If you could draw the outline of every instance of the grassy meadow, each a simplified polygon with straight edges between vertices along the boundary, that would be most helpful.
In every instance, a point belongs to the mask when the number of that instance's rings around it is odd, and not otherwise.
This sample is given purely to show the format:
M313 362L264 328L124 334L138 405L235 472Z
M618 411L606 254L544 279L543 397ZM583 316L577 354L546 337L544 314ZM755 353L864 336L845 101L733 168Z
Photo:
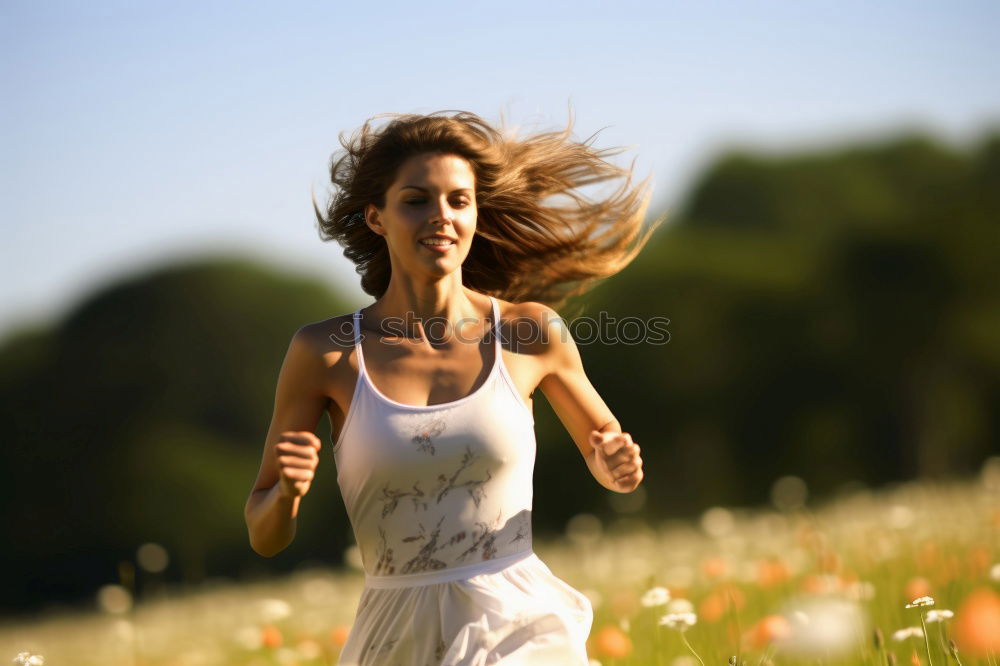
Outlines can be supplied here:
M773 507L752 509L709 508L696 520L648 523L625 511L610 525L586 514L573 518L559 542L535 541L535 550L555 573L587 595L594 604L595 620L588 646L593 662L608 666L652 665L661 666L800 664L818 665L859 664L1000 664L1000 459L992 457L976 480L903 484L876 491L856 487L818 507L805 502L806 490L800 480L788 476L775 484ZM347 634L362 585L361 572L311 569L265 583L211 582L189 593L167 588L154 598L132 599L127 587L111 586L99 591L93 613L66 612L0 628L3 659L18 662L84 666L333 665Z

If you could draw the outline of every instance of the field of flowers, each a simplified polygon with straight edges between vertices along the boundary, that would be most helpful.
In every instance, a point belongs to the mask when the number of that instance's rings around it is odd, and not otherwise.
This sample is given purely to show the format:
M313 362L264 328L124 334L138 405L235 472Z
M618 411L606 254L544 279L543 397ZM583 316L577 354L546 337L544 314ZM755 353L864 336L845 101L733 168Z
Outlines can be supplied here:
M710 508L697 520L647 524L626 511L611 525L588 515L577 516L567 525L566 538L553 543L535 542L535 550L556 574L586 594L595 606L595 620L588 647L593 662L606 666L664 666L802 664L935 664L1000 664L1000 458L991 458L975 481L906 484L876 491L855 488L822 506L809 506L803 482L791 476L778 481L773 492L774 507L749 510ZM173 592L134 604L127 587L110 586L100 591L94 613L56 615L44 620L0 627L0 647L13 663L86 666L333 665L346 638L363 581L358 571L308 570L268 583L244 584L217 582L190 593Z

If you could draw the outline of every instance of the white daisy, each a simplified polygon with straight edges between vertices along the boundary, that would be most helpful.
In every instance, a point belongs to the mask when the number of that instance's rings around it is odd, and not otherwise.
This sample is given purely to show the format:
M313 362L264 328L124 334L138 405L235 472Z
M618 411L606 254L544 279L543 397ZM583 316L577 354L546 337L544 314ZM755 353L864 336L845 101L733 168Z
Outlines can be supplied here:
M645 592L641 598L640 602L643 607L655 607L665 605L670 599L670 595L669 590L663 587L653 587Z
M696 614L692 612L682 612L680 613L670 613L663 616L659 619L659 624L680 631L684 631L695 624L697 620Z
M908 628L900 629L893 633L892 637L894 641L901 642L906 640L909 638L923 638L923 632L921 627L906 627Z
M923 607L932 606L936 603L933 598L929 596L923 596L915 599L906 605L905 608Z
M954 614L951 610L943 609L935 609L928 611L925 615L925 619L927 623L945 621L943 620L952 618Z

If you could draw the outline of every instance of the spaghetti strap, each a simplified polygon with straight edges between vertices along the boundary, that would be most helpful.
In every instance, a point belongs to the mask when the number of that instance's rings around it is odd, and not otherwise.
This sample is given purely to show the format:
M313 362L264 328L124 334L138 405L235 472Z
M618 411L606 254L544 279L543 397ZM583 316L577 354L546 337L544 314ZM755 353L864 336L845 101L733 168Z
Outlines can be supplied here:
M354 339L354 343L358 366L359 375L366 375L364 356L361 344L361 339L360 320L363 316L359 308L354 314L353 319Z
M501 335L499 309L497 301L493 296L489 296L491 304L492 316L490 334L494 340L494 351L497 359L502 359L501 352L502 348L501 341Z

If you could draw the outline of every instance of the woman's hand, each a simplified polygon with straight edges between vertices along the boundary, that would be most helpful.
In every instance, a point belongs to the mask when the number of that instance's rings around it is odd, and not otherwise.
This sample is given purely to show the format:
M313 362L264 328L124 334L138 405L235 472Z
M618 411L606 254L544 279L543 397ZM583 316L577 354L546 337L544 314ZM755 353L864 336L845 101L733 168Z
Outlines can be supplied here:
M279 470L279 491L282 496L292 499L303 496L308 492L319 460L318 453L321 446L320 440L314 433L306 431L287 431L282 433L275 446L278 458Z
M590 434L590 442L594 449L594 466L600 475L606 482L605 486L612 490L624 493L633 491L643 479L642 463L639 446L633 442L629 433L607 432L593 430Z

